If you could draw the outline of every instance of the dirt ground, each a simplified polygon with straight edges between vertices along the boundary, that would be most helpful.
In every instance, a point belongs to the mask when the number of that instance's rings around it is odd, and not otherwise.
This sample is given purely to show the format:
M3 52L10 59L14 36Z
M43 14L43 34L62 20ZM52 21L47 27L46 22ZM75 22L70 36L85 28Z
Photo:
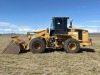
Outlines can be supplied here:
M64 52L66 51L60 50L59 51L53 50L47 50L45 53L41 54L33 54L30 52L20 54L16 55L12 54L2 54L3 49L8 45L11 40L10 36L5 35L4 37L4 35L0 35L0 75L100 75L100 33L98 36L94 35L90 35L90 37L91 37L93 41L93 45L86 48L81 48L80 52L78 53L72 54ZM22 37L25 39L27 38Z

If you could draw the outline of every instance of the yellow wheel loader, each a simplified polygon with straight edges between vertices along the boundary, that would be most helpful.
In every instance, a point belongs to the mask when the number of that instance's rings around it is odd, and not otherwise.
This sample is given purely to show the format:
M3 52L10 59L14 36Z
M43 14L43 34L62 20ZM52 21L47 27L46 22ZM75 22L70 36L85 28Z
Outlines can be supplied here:
M91 39L89 39L88 35L88 31L83 29L73 28L72 25L72 21L70 21L70 25L71 26L67 27L67 20L70 18L68 17L54 17L53 16L52 21L50 29L48 29L48 28L44 30L32 32L35 34L31 34L31 32L27 32L27 36L29 40L29 42L27 45L24 40L17 36L12 37L12 41L11 42L3 52L4 53L17 54L21 52L24 52L29 50L33 53L42 53L47 49L45 48L61 49L63 48L66 52L71 53L75 53L79 51L80 49L80 47L89 46L87 45L92 45L92 43Z

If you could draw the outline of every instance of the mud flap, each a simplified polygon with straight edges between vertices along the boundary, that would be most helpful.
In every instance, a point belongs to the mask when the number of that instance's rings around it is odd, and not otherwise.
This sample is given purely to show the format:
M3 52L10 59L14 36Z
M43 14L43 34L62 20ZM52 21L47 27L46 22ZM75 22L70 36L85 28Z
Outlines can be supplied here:
M9 54L19 54L20 52L20 48L21 50L20 45L18 42L13 41L12 40L4 50L2 53Z

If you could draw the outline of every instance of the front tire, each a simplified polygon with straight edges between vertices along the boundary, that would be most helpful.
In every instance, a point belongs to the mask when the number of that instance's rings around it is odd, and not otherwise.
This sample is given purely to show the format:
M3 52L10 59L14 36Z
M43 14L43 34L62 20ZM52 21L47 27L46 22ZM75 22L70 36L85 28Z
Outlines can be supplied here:
M80 49L80 45L78 41L74 39L71 38L71 39L66 40L64 46L64 50L68 53L77 53Z
M30 51L33 53L43 53L45 51L46 47L45 43L42 39L36 38L35 38L31 40L29 47L30 47Z

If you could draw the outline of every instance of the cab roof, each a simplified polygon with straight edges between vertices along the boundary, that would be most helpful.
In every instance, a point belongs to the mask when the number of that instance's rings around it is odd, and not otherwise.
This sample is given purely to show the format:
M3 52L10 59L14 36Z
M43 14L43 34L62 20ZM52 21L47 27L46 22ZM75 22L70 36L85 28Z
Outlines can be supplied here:
M69 19L69 17L52 17L52 19L60 18L63 19L64 18Z

